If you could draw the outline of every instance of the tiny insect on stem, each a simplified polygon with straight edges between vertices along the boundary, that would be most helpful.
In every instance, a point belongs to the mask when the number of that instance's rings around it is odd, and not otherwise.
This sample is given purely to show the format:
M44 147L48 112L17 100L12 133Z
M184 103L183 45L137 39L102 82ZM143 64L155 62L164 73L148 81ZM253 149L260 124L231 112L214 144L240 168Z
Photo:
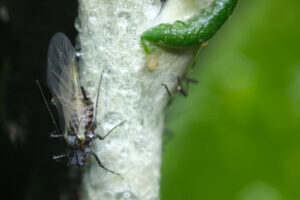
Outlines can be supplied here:
M74 49L69 39L62 33L56 33L52 38L49 45L48 52L47 79L48 84L53 97L53 102L57 109L61 129L63 133L52 137L64 138L68 150L65 154L68 159L68 165L84 166L88 161L88 155L91 154L95 157L99 165L99 166L112 173L120 175L119 174L104 167L97 155L91 151L93 143L96 138L103 140L116 128L125 122L124 121L117 125L102 137L94 133L97 127L97 116L98 104L102 79L102 74L98 85L98 89L95 106L89 94L80 83ZM58 129L57 125L51 112L50 113L55 125ZM50 112L48 104L47 107ZM57 159L60 157L54 157ZM45 101L44 94L43 97Z
M187 87L189 83L197 84L199 82L196 80L191 78L185 77L179 77L178 75L177 80L177 87L175 92L179 92L181 94L185 97L189 96L188 95L187 91L184 88L182 84L182 80L187 82ZM171 97L172 97L172 96L171 92L166 84L162 83L161 85L164 87L167 92L168 96ZM170 104L171 100L168 102L168 106Z

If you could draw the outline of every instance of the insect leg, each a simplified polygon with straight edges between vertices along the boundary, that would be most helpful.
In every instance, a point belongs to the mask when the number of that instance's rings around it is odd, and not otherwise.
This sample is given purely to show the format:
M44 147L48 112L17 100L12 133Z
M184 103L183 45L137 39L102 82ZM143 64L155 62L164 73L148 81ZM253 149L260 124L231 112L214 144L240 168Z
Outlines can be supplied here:
M83 87L82 86L80 87L81 89L84 100L85 101L87 102L88 100L86 93Z
M185 97L187 97L187 92L184 88L182 84L182 81L180 77L178 75L177 80L178 84L177 88L177 92L179 92ZM198 81L194 79L186 77L182 78L182 79L187 82L187 87L189 83L194 83L194 84L198 83ZM171 93L167 85L162 83L161 85L164 86L169 96L170 97L171 97ZM168 105L170 103L169 101Z
M101 140L104 140L109 134L113 132L113 130L120 126L127 121L125 120L123 121L122 122L118 124L109 131L103 136L101 136L97 134L96 133L95 137Z
M162 83L161 85L164 86L167 92L169 97L171 97L171 93L167 85Z
M98 156L93 152L88 152L94 156L99 166L105 170L109 172L120 176L121 178L122 176L120 174L105 167L102 163Z
M189 84L191 84L189 83L196 84L199 82L195 79L194 79L187 77L183 77L185 78L181 78L187 83L186 86L186 90L190 89L189 88Z
M52 157L54 161L55 160L60 160L60 159L68 157L68 155L64 154L60 155L55 155Z
M187 93L184 89L182 85L180 77L177 77L178 84L177 89L177 91L181 93L184 97L187 97Z
M61 135L54 134L50 134L50 138L63 138L63 135L59 134Z
M171 104L173 99L172 98L171 99L172 95L167 85L162 83L161 85L165 88L169 97L169 99L167 105L168 106Z
M191 83L196 84L198 83L198 80L187 77L184 78L184 79L187 83Z
M54 131L50 133L50 138L63 138L63 134L57 134L57 131Z

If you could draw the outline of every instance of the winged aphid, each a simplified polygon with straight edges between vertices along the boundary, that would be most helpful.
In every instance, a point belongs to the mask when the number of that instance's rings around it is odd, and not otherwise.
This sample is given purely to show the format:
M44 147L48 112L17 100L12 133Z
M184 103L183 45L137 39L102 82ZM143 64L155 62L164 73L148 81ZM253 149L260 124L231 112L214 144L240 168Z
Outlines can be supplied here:
M91 149L94 140L97 139L103 140L117 127L124 123L124 121L117 125L103 136L94 133L97 126L97 113L100 87L102 79L101 75L98 87L98 91L95 106L89 94L80 83L78 74L74 49L69 39L62 33L56 33L51 39L48 50L47 71L47 82L53 97L52 101L56 107L60 124L60 130L57 126L48 105L47 106L57 130L58 134L56 135L52 135L52 137L61 137L67 145L67 151L62 155L52 157L56 160L64 158L68 158L68 165L74 165L81 166L85 165L90 154L94 156L100 167L112 173L118 174L104 166L99 158Z

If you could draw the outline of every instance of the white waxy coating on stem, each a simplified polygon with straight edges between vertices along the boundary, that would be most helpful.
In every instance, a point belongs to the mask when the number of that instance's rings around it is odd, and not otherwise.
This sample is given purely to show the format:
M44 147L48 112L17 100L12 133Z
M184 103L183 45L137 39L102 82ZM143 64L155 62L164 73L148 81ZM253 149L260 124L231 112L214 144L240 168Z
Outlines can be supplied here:
M85 169L82 189L83 193L82 200L159 200L162 132L163 128L163 109L166 104L168 96L165 88L161 86L161 82L167 84L171 90L177 85L177 76L181 75L192 60L198 49L175 51L167 51L161 50L157 55L159 66L152 72L145 68L146 56L140 42L140 36L143 31L152 26L159 23L160 17L156 17L161 7L160 0L79 0L79 18L76 22L76 26L79 32L79 40L81 49L79 67L81 83L90 94L96 100L98 82L102 73L103 77L100 93L98 114L97 118L101 125L96 129L96 133L103 135L121 121L126 120L124 124L116 129L103 141L95 141L95 152L106 167L121 174L123 178L108 172L99 167L94 159L90 156L91 167ZM169 0L168 4L177 3L183 1L175 0ZM165 20L168 15L163 15Z

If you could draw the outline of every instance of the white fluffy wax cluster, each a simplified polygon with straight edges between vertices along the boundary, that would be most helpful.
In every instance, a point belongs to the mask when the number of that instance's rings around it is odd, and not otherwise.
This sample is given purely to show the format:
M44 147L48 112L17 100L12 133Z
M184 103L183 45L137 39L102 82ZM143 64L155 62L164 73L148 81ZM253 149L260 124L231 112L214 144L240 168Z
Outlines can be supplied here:
M85 169L82 190L82 200L159 200L162 130L163 132L163 110L168 98L167 92L161 83L167 84L171 90L177 85L176 77L182 74L197 52L197 49L169 51L160 50L150 58L154 60L154 67L152 72L147 67L147 58L140 42L140 36L146 29L162 22L171 22L186 16L181 8L183 4L189 9L196 8L188 5L200 1L207 5L207 0L169 0L161 11L162 5L159 0L79 0L79 15L75 25L79 33L78 40L79 52L77 53L80 57L79 67L81 83L95 100L99 80L101 75L103 76L100 92L98 115L99 124L96 133L103 135L121 121L126 120L124 124L117 129L103 141L95 141L94 151L106 167L119 173L122 177L108 172L99 167L94 159L90 156L91 166ZM177 9L180 14L176 15Z

